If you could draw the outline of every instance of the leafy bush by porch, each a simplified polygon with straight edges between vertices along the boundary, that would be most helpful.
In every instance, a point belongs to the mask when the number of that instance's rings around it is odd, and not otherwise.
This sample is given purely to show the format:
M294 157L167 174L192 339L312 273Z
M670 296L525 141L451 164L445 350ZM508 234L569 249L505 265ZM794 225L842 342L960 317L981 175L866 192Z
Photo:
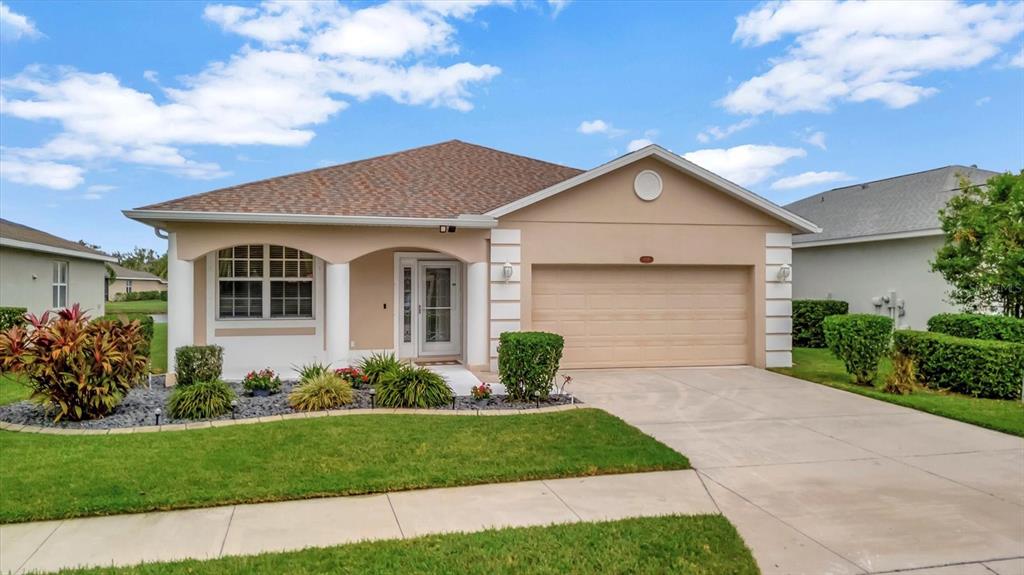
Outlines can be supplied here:
M223 349L215 344L205 346L186 346L178 347L175 351L175 362L177 374L177 384L182 385L187 385L194 382L212 381L221 379L223 362Z
M291 392L288 397L289 405L294 409L301 411L313 411L334 409L352 403L354 399L354 395L351 384L333 372L326 372L318 375L303 378L302 383Z
M88 317L76 303L72 308L63 309L55 315L45 313L39 317L28 315L26 328L16 327L0 334L0 370L21 375L31 389L31 398L47 406L52 412L56 421L63 419L80 420L101 417L111 412L121 401L129 389L143 382L148 370L148 358L138 352L143 345L140 323L135 322L89 321Z
M557 334L542 332L505 332L500 335L498 351L498 365L501 382L505 387L509 396L514 400L523 401L532 401L537 393L542 399L548 396L561 359L564 345L564 338Z
M688 468L686 458L619 419L597 409L578 409L555 413L491 417L407 415L349 415L185 431L96 436L71 436L0 432L0 486L0 522L10 522L304 498L498 482Z
M235 396L233 390L224 382L217 380L206 382L194 382L190 384L175 386L167 402L167 411L170 416L177 419L205 419L214 418L229 412L231 408L231 403Z
M149 356L155 332L155 324L153 319L150 315L135 313L109 313L94 320L117 321L124 323L130 323L133 321L138 321L140 325L140 333L143 339L143 344L139 349L139 353L145 356Z
M25 315L27 312L27 308L21 307L10 307L4 306L0 308L0 331L6 331L12 327L25 325Z
M398 360L393 353L385 352L375 352L359 361L358 368L367 378L367 383L371 385L375 385L383 374L395 371L403 367L404 363Z
M942 333L956 337L1024 343L1024 319L992 315L943 313L931 317L927 323L928 331Z
M847 314L849 306L847 302L836 300L806 300L792 300L793 345L798 347L821 348L826 347L823 326L824 318L831 315L838 315Z
M904 330L897 330L894 334L894 348L899 352L913 358L920 381L932 387L947 388L953 391L978 397L1002 399L1020 398L1021 386L1024 381L1024 344L1009 342L961 338L939 333Z
M890 317L866 314L850 314L825 317L823 327L826 343L834 355L843 360L847 370L853 376L858 384L867 385L874 380L880 360L890 347L891 335L893 323Z

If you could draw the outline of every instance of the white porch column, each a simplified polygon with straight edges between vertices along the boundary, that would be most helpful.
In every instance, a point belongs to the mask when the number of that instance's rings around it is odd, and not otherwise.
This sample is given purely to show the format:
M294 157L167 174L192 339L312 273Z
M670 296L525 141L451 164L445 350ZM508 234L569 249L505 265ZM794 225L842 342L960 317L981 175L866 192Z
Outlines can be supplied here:
M466 366L487 366L489 362L488 349L489 345L488 328L488 292L489 274L487 262L478 262L467 265L467 289L466 304L467 308L466 329Z
M349 357L350 331L349 323L350 289L350 270L349 263L327 263L325 275L325 305L326 309L324 326L325 330L327 361L338 367L349 365Z
M177 235L173 232L168 234L168 342L168 353L169 371L176 371L175 350L179 347L193 344L194 314L194 291L193 262L179 259L177 255Z

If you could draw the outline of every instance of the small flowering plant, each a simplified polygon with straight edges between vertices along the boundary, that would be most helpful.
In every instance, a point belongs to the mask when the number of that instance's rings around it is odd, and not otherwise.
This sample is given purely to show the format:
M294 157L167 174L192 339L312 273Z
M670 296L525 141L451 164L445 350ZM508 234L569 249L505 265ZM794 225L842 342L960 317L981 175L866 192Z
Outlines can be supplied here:
M492 395L492 389L490 385L486 383L482 383L479 385L471 388L471 394L474 399L479 400L484 400L490 398Z
M282 383L279 377L273 370L268 368L257 371L252 371L247 374L243 380L243 385L245 389L255 395L267 395L279 392Z
M356 367L346 367L335 370L335 374L343 380L351 384L353 388L361 388L368 384L369 380L369 376L368 376Z

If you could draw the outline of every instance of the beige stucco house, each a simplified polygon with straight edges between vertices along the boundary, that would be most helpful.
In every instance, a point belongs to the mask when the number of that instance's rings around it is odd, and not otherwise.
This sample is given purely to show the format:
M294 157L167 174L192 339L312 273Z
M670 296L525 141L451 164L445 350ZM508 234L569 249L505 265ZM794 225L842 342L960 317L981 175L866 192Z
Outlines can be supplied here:
M77 303L94 317L104 314L104 288L106 280L105 263L116 261L113 257L75 242L11 221L0 219L0 307L26 307L30 313L38 315L46 311L63 308Z
M455 140L393 154L227 188L126 211L126 216L151 225L169 241L169 351L186 344L218 344L225 348L225 377L235 377L264 365L287 373L293 365L317 359L343 365L373 351L390 350L405 358L454 358L473 369L495 368L499 334L511 330L546 330L566 336L563 367L736 365L783 366L791 363L789 266L792 234L820 231L814 224L654 144L586 172Z
M107 301L113 301L123 298L125 294L134 292L167 291L167 281L154 274L148 272L126 268L117 264L108 264L108 276Z

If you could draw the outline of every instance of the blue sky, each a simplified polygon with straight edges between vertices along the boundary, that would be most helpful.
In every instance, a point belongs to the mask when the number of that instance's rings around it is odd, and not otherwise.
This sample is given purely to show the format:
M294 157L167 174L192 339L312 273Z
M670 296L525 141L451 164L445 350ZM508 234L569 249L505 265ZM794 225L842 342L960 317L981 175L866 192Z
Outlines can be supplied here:
M1016 171L1024 167L1024 6L1020 3L617 3L551 2L371 3L29 2L5 0L0 6L0 179L0 211L3 217L112 250L165 246L148 228L122 217L120 210L244 182L455 138L581 168L592 167L652 140L781 204L833 187L952 164Z

